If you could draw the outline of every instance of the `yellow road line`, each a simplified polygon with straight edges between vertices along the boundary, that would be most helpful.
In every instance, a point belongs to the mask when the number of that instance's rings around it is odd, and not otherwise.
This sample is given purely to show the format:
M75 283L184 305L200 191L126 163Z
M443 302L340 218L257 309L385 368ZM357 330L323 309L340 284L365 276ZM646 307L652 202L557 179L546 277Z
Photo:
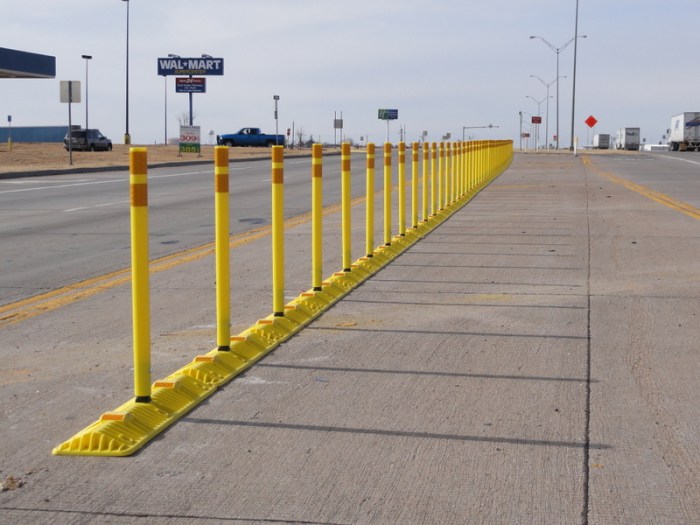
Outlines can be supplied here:
M131 282L131 269L127 268L65 286L57 289L9 304L0 307L0 329L36 316L85 299L110 289ZM212 242L153 260L150 264L150 273L153 274L167 270L186 263L195 261L214 254L215 244ZM270 235L272 226L265 226L244 233L231 236L229 246L233 248L242 246ZM285 220L285 229L301 225L311 220L311 213L305 213ZM323 208L323 216L336 213L340 210L340 203ZM364 202L365 196L356 198L351 202L352 206Z
M675 199L665 194L657 192L645 186L634 183L602 170L592 163L588 155L582 157L584 164L598 174L610 180L642 195L654 201L691 217L700 221L700 210L690 204Z

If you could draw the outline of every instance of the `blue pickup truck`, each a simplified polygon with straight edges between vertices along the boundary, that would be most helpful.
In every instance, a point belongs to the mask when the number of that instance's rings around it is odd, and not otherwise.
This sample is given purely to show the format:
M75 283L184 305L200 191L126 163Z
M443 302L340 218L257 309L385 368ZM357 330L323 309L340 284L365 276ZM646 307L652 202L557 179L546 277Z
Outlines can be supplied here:
M285 145L285 137L281 135L262 134L260 128L247 127L240 129L237 133L229 134L217 135L217 144L229 146L247 146L270 147L276 145Z

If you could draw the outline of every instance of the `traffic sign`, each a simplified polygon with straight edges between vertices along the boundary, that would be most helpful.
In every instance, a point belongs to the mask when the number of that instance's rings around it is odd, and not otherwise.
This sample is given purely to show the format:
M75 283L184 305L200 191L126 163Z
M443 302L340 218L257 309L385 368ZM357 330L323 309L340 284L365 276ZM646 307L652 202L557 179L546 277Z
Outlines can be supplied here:
M532 116L532 118L531 123L536 124L541 124L542 122L542 117L540 116Z
M586 124L591 128L593 128L597 123L598 122L596 118L595 117L591 115L585 121Z

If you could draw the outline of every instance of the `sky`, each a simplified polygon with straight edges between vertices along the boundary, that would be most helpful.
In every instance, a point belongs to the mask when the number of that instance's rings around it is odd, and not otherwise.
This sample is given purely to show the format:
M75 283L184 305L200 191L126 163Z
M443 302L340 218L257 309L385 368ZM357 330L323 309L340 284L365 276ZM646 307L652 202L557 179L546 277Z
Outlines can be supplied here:
M571 146L574 43L556 53L534 34L560 48L575 36L576 0L196 0L129 0L129 129L133 145L163 143L166 134L170 138L179 136L178 118L188 114L188 95L175 93L175 78L157 76L157 60L171 53L190 58L205 54L224 59L224 76L207 76L207 93L193 95L194 124L201 126L203 144L216 134L231 133L246 125L275 133L273 94L279 96L279 133L289 128L330 144L340 140L333 127L334 118L343 116L343 136L356 142L399 142L402 127L407 142L419 140L424 130L428 141L440 141L447 132L454 139L512 139L518 147L522 118L524 131L529 131L531 116L541 114L540 137L543 144L548 129L551 144L557 129L556 65L559 58L559 95L560 147ZM579 0L578 27L577 52L574 127L580 146L592 142L593 133L614 133L620 127L638 127L647 143L659 143L670 124L670 116L686 111L700 111L700 70L694 62L696 24L700 17L700 0ZM84 124L86 62L80 55L92 55L88 65L89 124L120 144L126 130L126 44L127 2L119 0L0 0L0 47L56 56L56 79L0 79L0 126L7 126L6 115L12 115L12 126L68 125L68 106L59 101L59 80L80 80L84 103L72 105L73 124ZM399 120L387 122L378 119L378 109L398 109ZM591 114L599 121L593 130L583 122Z

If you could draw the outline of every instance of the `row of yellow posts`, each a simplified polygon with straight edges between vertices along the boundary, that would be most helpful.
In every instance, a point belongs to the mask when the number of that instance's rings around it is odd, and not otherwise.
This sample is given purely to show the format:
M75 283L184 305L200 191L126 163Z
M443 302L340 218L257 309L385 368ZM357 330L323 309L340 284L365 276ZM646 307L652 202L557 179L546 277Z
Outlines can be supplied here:
M323 150L321 145L313 145L311 164L312 237L311 256L311 288L289 303L284 305L284 151L282 146L272 147L272 314L235 337L230 334L229 149L222 146L215 149L215 255L217 347L163 379L151 384L148 239L147 150L133 147L130 151L130 191L131 197L134 397L113 411L105 413L98 420L53 450L54 455L124 456L132 454L214 392L219 387L247 369L322 313L360 283L367 279L458 210L511 164L513 150L512 141L472 141L453 143L411 144L411 169L410 228L406 224L406 144L398 143L398 231L393 231L393 144L385 143L383 150L383 243L375 247L375 144L367 144L366 165L365 255L353 262L351 252L351 153L349 143L341 146L341 231L342 269L324 280L322 265Z

